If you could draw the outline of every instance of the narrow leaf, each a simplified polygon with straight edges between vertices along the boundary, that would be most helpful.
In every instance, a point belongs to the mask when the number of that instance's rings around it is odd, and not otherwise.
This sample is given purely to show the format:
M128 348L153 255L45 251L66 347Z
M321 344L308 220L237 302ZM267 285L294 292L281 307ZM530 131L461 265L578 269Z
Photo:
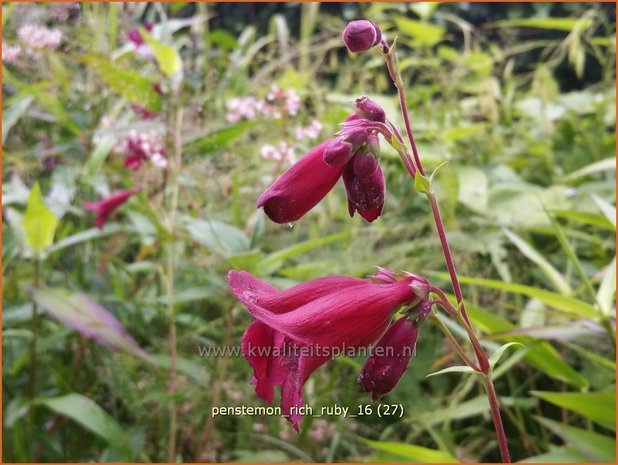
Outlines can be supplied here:
M452 366L426 375L426 379L427 378L448 373L455 373L453 372L462 373L473 373L480 374L469 366Z
M386 441L376 441L360 438L362 442L374 449L398 456L410 462L425 463L458 463L458 460L447 452L427 448L410 444Z
M64 396L53 398L44 399L40 398L35 400L36 404L44 406L59 414L72 419L88 430L92 432L108 442L111 447L127 459L131 459L131 450L126 432L121 427L116 420L91 399L80 394L73 393Z
M116 64L104 58L93 55L86 55L81 57L81 60L93 70L99 77L104 82L129 101L143 106L152 111L159 111L161 107L161 100L160 95L154 90L154 82L131 69L121 68Z
M104 346L113 350L119 350L136 356L148 362L152 363L151 357L143 351L119 321L106 309L93 301L85 295L71 292L65 289L49 288L35 289L33 296L36 302L49 313L66 325L76 330L88 338L92 338Z
M519 284L507 283L501 281L495 280L463 276L459 276L461 282L464 284L486 287L522 295L537 299L552 307L581 317L590 318L595 318L599 316L599 312L591 305L583 301L567 296L529 286ZM432 273L430 274L443 278L448 279L448 274L444 273Z
M495 367L498 362L506 349L510 347L515 345L524 346L522 343L516 342L510 342L503 345L492 354L489 359L490 367Z
M140 33L145 42L146 42L153 52L161 70L166 76L170 77L175 75L182 71L182 62L180 56L174 47L165 44L156 39L144 29L140 27Z
M506 228L502 230L509 239L520 251L524 255L539 267L545 274L556 290L563 294L571 294L571 289L568 283L562 274L533 247L518 235Z
M565 442L573 447L588 458L588 460L595 462L603 462L616 463L616 439L612 438L590 431L565 425L542 417L535 416L536 420L545 426L557 435L561 437Z
M2 119L2 143L4 143L10 131L21 117L24 115L35 98L31 95L23 95L13 100L12 100L10 105L5 109L3 110Z
M560 407L567 409L584 416L601 425L611 430L616 431L616 392L551 392L531 391L532 394L548 402Z

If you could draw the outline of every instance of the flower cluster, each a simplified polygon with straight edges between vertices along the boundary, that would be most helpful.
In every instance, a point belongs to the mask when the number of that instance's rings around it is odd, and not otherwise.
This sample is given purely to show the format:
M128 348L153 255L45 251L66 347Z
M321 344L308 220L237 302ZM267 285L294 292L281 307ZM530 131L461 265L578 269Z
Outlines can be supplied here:
M22 54L22 50L21 46L17 45L14 46L8 45L3 42L2 45L2 62L9 64L17 64Z
M357 212L370 223L379 217L383 209L385 193L385 183L384 176L378 161L379 143L375 123L384 125L385 117L384 111L377 104L365 97L356 100L356 113L347 119L337 138L328 140L313 148L292 166L259 197L256 204L258 208L262 207L269 218L278 223L287 223L296 221L316 205L334 186L342 176L346 190L350 217Z
M289 163L294 163L296 160L296 154L293 146L289 145L287 142L283 141L277 146L269 144L263 145L260 150L260 153L262 157L269 160L280 161L285 161Z
M149 58L153 56L153 53L149 46L146 44L138 28L134 28L127 33L127 37L134 51L138 57L143 58ZM153 29L153 25L150 23L146 23L143 27L147 32L151 33Z
M17 32L18 39L26 46L35 49L43 49L41 48L56 49L60 45L62 38L62 32L57 29L51 29L34 24L27 24L20 27Z
M243 120L252 120L260 116L264 116L278 119L284 115L293 116L297 116L300 109L301 101L296 91L292 89L282 89L277 86L272 86L265 99L260 99L254 96L245 96L232 98L226 101L226 110L227 108L226 120L231 123L236 123Z
M322 131L323 127L322 123L315 119L311 121L309 126L304 128L299 126L295 128L295 136L297 140L308 139L313 140L318 138L321 131Z
M231 123L236 123L243 120L253 120L260 114L263 102L259 99L253 96L246 96L242 97L237 97L227 100L226 105L227 111L226 120Z
M413 289L413 285L418 278L414 275L407 275L399 280L391 279L392 273L384 280L380 274L371 279L360 279L344 276L331 276L308 281L281 292L246 272L229 271L228 282L233 293L249 310L256 320L247 329L242 337L241 348L254 373L252 381L258 396L271 404L274 400L274 388L281 385L281 407L284 415L298 432L301 415L297 409L304 404L302 388L311 373L330 359L329 355L318 355L312 350L298 350L315 346L329 347L332 351L346 347L366 347L380 340L379 344L396 346L398 355L406 344L416 343L416 339L408 325L397 322L388 330L392 315L400 306L413 304L420 299ZM405 371L409 360L396 355L383 360L377 360L372 355L361 372L361 380L365 389L374 391L374 397L382 395L391 390Z
M296 91L292 89L282 89L275 85L271 89L268 93L262 109L263 113L269 115L269 114L276 118L281 118L282 114L286 114L290 116L296 116L299 112L301 101Z
M120 142L114 148L115 153L126 155L124 166L133 171L137 171L148 161L158 168L166 168L168 163L163 145L160 139L160 133L154 131L138 132L135 130L131 130L125 139Z

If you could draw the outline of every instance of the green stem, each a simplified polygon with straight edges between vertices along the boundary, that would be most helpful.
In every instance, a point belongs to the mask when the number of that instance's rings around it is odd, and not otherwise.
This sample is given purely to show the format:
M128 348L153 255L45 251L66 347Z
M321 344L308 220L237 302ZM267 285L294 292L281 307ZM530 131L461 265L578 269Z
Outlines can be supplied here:
M28 394L31 401L35 400L36 394L37 353L38 316L38 306L35 299L32 303L31 338L31 345L30 349L31 353L28 387ZM33 440L35 431L34 407L31 403L29 413L29 436L32 441L31 461L35 461L34 456L35 452L35 441ZM40 257L37 255L34 261L33 288L35 289L40 286L40 272L41 264Z
M480 373L480 368L470 359L464 350L455 338L451 332L438 315L431 314L429 319L434 322L445 335L449 340L466 365L467 365L476 371Z
M168 452L167 461L174 462L176 454L177 418L177 409L175 399L177 376L177 335L175 321L175 309L173 298L175 292L174 283L175 264L174 255L174 230L178 205L179 189L177 177L182 165L182 141L181 136L183 112L181 108L177 108L172 117L172 135L173 157L170 161L170 175L168 179L171 195L167 225L167 231L168 235L166 251L166 279L165 284L167 301L167 316L169 320L168 342L170 358L168 389L170 395Z

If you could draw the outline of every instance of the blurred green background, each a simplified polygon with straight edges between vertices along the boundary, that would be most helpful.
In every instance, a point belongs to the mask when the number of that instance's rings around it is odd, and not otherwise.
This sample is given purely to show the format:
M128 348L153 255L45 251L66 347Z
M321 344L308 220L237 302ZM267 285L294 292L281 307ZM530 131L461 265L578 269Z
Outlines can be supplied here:
M294 225L275 225L254 208L256 198L288 165L311 147L332 136L358 96L367 95L384 106L390 118L401 123L395 93L379 52L349 55L339 39L347 21L366 17L380 26L390 42L396 35L413 125L423 162L430 171L446 160L436 177L436 186L472 320L490 354L505 342L522 342L504 354L494 374L513 460L536 462L615 462L615 5L608 3L362 3L194 4L183 3L3 4L3 461L167 461L195 461L318 461L410 461L414 462L497 461L499 457L484 389L474 376L456 373L426 378L428 374L461 362L437 327L425 324L408 373L382 403L403 405L404 417L305 418L299 436L281 417L211 417L212 406L264 406L249 383L252 371L242 357L200 357L200 347L237 345L252 317L229 293L224 276L230 268L247 270L279 287L330 274L365 276L379 266L422 273L450 291L442 255L425 199L415 193L396 153L382 144L381 163L386 176L387 197L383 216L372 224L348 216L344 188L339 184L319 205ZM364 359L340 357L318 370L305 385L305 401L313 407L373 405L356 380ZM82 204L134 186L141 189L98 230ZM119 332L96 324L97 303L118 319L144 352ZM95 333L95 341L59 321L78 317ZM129 31L153 25L147 44L131 41ZM139 171L124 168L126 156L139 152L145 159ZM125 340L124 350L113 352L96 341ZM448 322L455 335L464 330ZM171 410L178 420L170 427Z

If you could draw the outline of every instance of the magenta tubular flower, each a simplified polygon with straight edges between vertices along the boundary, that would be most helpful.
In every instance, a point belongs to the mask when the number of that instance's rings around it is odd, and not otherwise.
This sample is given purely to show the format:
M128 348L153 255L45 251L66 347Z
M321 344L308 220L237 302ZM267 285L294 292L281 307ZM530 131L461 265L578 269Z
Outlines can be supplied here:
M380 42L382 38L382 34L380 28L371 22L366 20L358 20L349 22L342 34L342 39L349 51L355 53L367 51Z
M373 352L364 365L359 376L359 381L366 392L372 392L372 399L376 401L394 389L407 369L411 358L414 352L418 336L419 330L417 323L403 317L389 327L387 331L373 348Z
M367 172L361 169L369 165L369 160L365 160L357 166L354 160L345 166L343 173L344 184L346 189L348 204L348 211L352 218L357 211L367 222L372 222L380 216L383 210L385 194L385 181L383 173L378 163L374 172L367 177L359 177L357 172L363 174ZM355 159L360 156L369 157L369 155L356 154Z
M125 191L121 191L113 194L108 197L96 202L85 202L83 205L85 209L92 211L96 213L96 226L102 230L109 215L110 215L118 208L139 191L139 189L133 189Z
M366 346L376 341L384 332L394 311L401 305L408 304L415 300L417 296L410 288L410 279L387 283L342 276L333 276L315 279L281 291L245 272L229 271L228 282L233 293L249 310L257 320L248 327L242 339L242 351L254 372L252 383L256 385L256 394L271 404L274 399L274 388L281 385L281 405L283 413L297 431L301 417L292 407L303 406L302 387L312 372L335 355L348 348Z
M263 193L257 199L256 208L264 207L265 214L273 221L280 224L296 221L315 206L334 186L341 175L343 166L331 166L324 162L324 152L333 140L328 140L313 148L293 165Z

